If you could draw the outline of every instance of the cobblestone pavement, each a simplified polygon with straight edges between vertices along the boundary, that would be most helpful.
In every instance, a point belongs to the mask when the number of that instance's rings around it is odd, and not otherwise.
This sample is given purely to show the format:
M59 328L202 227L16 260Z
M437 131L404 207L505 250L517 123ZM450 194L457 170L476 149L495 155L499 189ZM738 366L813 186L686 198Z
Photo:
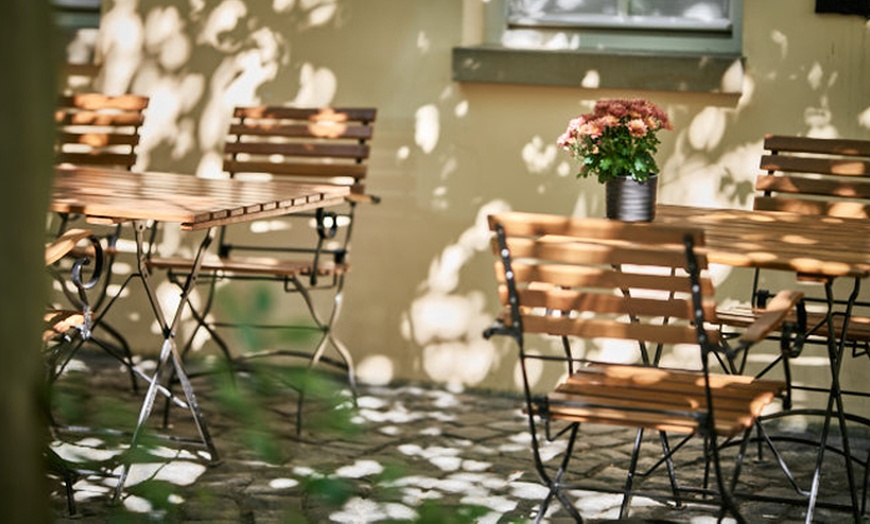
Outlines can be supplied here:
M306 399L303 432L297 437L294 424L298 395L265 379L238 376L234 387L226 374L194 379L194 385L222 460L210 466L203 451L176 441L152 440L148 455L133 467L121 503L110 504L115 478L106 474L84 475L75 482L76 516L68 515L62 482L53 480L56 522L154 522L367 522L390 521L447 522L522 522L533 519L546 492L534 471L526 423L519 398L483 392L458 392L408 385L360 388L356 409L338 408L315 399ZM143 393L133 394L128 377L98 355L86 355L57 384L53 411L59 422L87 423L95 427L131 428ZM617 491L622 484L635 431L603 426L589 426L579 441L573 468L583 479ZM68 429L59 430L53 447L61 456L75 461L96 460L81 466L110 472L128 435ZM637 496L632 502L632 522L715 522L715 509L697 504L677 509ZM764 461L747 460L738 491L760 495L790 493L769 453ZM573 490L569 495L586 519L605 520L617 518L620 495ZM749 522L803 522L804 506L746 501L740 506ZM823 480L822 502L843 502L848 491L841 457L830 452ZM807 446L782 445L783 455L806 486L815 455ZM187 412L174 406L168 429L162 430L158 413L148 422L153 433L194 436ZM678 472L684 485L699 486L704 463L697 457L697 445L689 444L679 455L696 459L680 462ZM820 507L815 514L817 523L851 521L850 514ZM546 519L551 522L572 521L564 510L554 503ZM862 432L853 445L866 458L869 438ZM544 451L555 462L565 447L550 444ZM656 437L645 448L651 461L659 445ZM664 481L649 477L644 487L665 487Z

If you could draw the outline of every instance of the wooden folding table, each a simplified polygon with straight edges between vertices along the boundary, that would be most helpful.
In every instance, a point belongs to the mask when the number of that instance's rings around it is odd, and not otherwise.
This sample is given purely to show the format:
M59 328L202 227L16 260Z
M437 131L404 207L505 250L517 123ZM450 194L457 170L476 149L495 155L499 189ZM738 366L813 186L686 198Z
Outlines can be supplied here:
M299 212L339 204L349 193L349 187L279 181L252 182L227 179L206 179L188 175L155 172L139 173L113 169L57 167L50 207L53 212L85 215L91 223L112 223L131 222L135 233L138 274L160 327L163 339L158 362L150 381L130 444L131 451L136 448L158 392L167 390L160 383L161 372L171 357L174 370L183 388L187 407L192 415L201 439L213 462L219 459L176 346L175 336L181 317L195 283L204 254L212 240L218 226ZM164 315L150 281L144 237L146 226L151 221L180 223L183 230L206 230L197 250L194 267L182 290L181 298L171 316ZM131 466L126 460L115 493L116 500L120 495Z
M706 243L705 250L709 262L742 267L791 271L803 278L825 283L828 306L825 319L829 363L831 372L829 392L813 481L808 498L807 523L811 522L818 499L822 463L827 444L828 433L832 417L837 414L851 493L851 508L856 521L861 521L861 511L852 463L839 377L844 355L845 336L862 281L870 275L870 220L818 216L779 212L666 205L658 205L654 222L704 228ZM852 279L853 285L848 298L834 297L833 280L846 277ZM842 332L836 329L833 319L835 301L843 308Z

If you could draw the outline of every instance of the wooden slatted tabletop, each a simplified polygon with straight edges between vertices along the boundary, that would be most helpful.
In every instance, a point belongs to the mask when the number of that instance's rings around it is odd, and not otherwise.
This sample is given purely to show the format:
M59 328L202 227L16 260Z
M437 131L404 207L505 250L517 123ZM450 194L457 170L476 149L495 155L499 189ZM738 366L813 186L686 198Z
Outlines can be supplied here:
M132 220L151 220L180 223L183 229L195 230L237 222L282 215L341 203L350 192L349 187L281 181L252 182L226 179L206 179L188 175L155 172L139 173L113 169L57 167L50 208L54 212L84 214L93 222L120 222Z
M709 262L741 267L754 267L792 271L800 274L827 277L851 276L864 278L870 275L870 220L802 215L792 213L666 205L658 205L654 222L701 227L705 232L707 253Z

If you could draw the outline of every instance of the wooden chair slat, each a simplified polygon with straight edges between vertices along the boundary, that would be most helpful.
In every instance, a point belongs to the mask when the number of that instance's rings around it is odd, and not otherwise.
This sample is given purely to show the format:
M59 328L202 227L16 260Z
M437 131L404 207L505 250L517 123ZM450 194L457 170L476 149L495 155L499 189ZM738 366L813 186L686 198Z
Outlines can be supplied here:
M58 134L58 138L65 146L82 144L93 147L126 146L133 146L138 145L140 141L138 135L96 132L91 131L82 133L68 132L62 132Z
M691 292L687 277L678 275L633 273L613 270L609 268L555 264L537 264L520 261L513 264L512 268L518 280L529 282L546 282L555 286L570 287L607 287L625 289L641 289L660 290L686 293ZM709 278L702 278L701 283L703 297L714 297L715 290ZM495 269L497 281L504 283L505 276L500 263L496 263Z
M79 326L83 325L85 321L85 317L80 311L70 310L49 310L44 313L43 322L44 327L42 338L43 342L48 342L57 337L63 335Z
M597 381L593 383L580 382L566 383L557 387L556 391L576 398L581 397L592 403L597 403L615 407L631 408L651 411L657 409L691 412L700 408L705 408L707 404L703 389L699 389L696 385L680 388L684 384L665 382L651 387L638 387L617 382L610 383ZM732 418L746 415L747 420L760 414L761 408L774 398L776 391L745 391L741 394L735 394L736 388L726 388L716 399L715 409L721 411L718 415L725 418ZM695 377L700 381L704 377Z
M71 95L61 95L58 99L58 106L77 107L88 110L111 109L117 109L129 111L141 111L147 108L149 101L148 97L130 94L118 95L107 95L100 93L79 93Z
M45 264L49 265L53 264L74 250L77 244L87 238L92 234L91 230L79 228L72 228L63 233L63 234L46 245L45 250Z
M667 344L697 344L697 334L693 326L681 325L667 325L635 324L603 319L593 319L554 317L544 317L526 314L521 316L524 332L587 338L604 338L654 342L661 342ZM710 339L716 342L719 338L718 331L708 331Z
M275 155L306 157L365 159L369 154L369 146L358 144L318 143L278 142L226 142L224 152L228 154Z
M761 176L756 179L756 190L763 191L774 191L782 193L794 193L810 195L828 196L846 198L860 198L865 199L870 198L870 180L850 179L846 180L838 179L824 179L788 176Z
M701 371L618 364L603 365L593 364L582 368L583 373L578 376L571 375L564 381L565 385L578 382L620 384L626 387L642 385L649 387L656 384L666 383L670 387L685 392L691 391L698 392L692 387L699 384L704 377ZM783 386L782 380L757 379L748 375L710 373L711 390L724 390L723 396L741 397L767 391L780 391Z
M561 420L636 427L683 434L694 434L698 428L697 412L688 412L682 417L675 413L653 412L640 411L638 406L613 406L609 409L600 407L584 408L570 405L571 400L575 400L572 396L567 398L557 394L548 395L550 402L549 416L554 419ZM714 424L716 433L723 436L733 436L752 424L752 417L747 415L736 420L726 417L716 417ZM558 403L565 402L564 406Z
M545 239L534 239L513 237L508 239L508 247L516 258L541 258L557 262L572 264L602 264L606 263L623 264L633 264L637 262L639 253L647 254L646 263L659 266L679 268L685 266L685 254L678 250L669 250L664 248L653 252L646 251L633 245L624 245L593 243L580 240L571 242L565 241L549 241ZM706 258L702 254L698 259L699 265L706 269ZM494 244L493 249L497 253L498 246Z
M550 396L551 403L555 401L569 405L558 407L565 415L583 417L581 403L591 406L602 406L611 411L610 416L642 424L693 425L693 416L706 407L707 401L703 386L704 377L701 372L634 366L607 365L585 367L569 376ZM757 380L750 377L735 375L711 374L709 378L714 396L717 432L724 435L731 435L750 426L752 421L771 400L782 391L784 385L781 381ZM626 410L621 415L617 415L620 409ZM686 413L682 418L675 414Z
M820 174L843 176L870 177L870 161L850 158L823 158L803 156L788 156L779 154L777 155L765 155L761 157L760 168L769 172L786 172Z
M122 166L128 168L135 164L137 157L135 153L124 154L91 152L89 153L77 153L63 152L55 156L56 163L61 164L65 163L79 165L104 166Z
M849 156L863 156L870 157L870 141L864 140L840 139L827 139L791 136L777 135L767 135L764 141L764 148L771 151L816 153Z
M530 236L541 237L547 235L571 237L574 241L580 241L585 238L598 240L619 238L628 241L637 241L653 243L660 246L669 245L683 246L684 234L690 232L696 245L702 245L704 234L703 229L693 228L679 229L655 227L651 224L627 224L616 220L587 218L581 219L551 215L543 217L539 214L519 212L498 214L499 223L504 227L506 234L512 237L519 236ZM494 216L489 216L490 228L494 227Z
M377 112L376 108L305 108L285 106L259 106L255 107L236 107L233 112L233 116L238 118L259 119L298 120L321 120L339 122L354 121L371 122L376 119Z
M674 299L665 301L658 299L648 299L635 297L629 298L613 295L605 295L598 293L588 293L556 288L550 289L524 289L518 291L522 304L526 307L541 307L553 310L567 312L579 312L590 311L602 314L631 314L641 317L665 317L688 320L692 319L692 310L691 301L686 299ZM715 318L715 303L710 303L705 308L705 314L710 318ZM507 289L503 285L500 289L500 295L503 301L507 301Z
M130 127L141 126L144 122L144 114L132 112L110 113L103 113L95 111L77 111L75 112L59 112L56 119L56 123L65 126L84 126L107 127L120 127L125 128Z
M801 214L806 214L847 218L858 218L863 219L870 218L870 204L864 204L853 201L828 201L793 198L756 196L754 208L758 210L769 211L780 211Z
M228 134L235 135L245 135L261 137L308 138L370 140L373 135L373 127L369 125L349 125L329 123L295 124L262 124L254 122L232 123Z
M229 160L224 162L224 169L235 174L248 173L262 173L291 176L308 177L314 179L321 179L337 177L351 177L356 180L364 179L367 174L367 166L358 164L320 164L296 162L290 163L279 163L264 161L237 161Z
M311 275L314 271L313 263L306 261L281 259L274 257L233 257L231 258L208 258L203 261L201 267L202 271L248 274L286 276ZM193 260L180 257L152 257L148 262L149 267L160 269L170 269L188 271L193 267ZM317 266L317 276L329 276L343 274L349 270L349 264L322 263Z

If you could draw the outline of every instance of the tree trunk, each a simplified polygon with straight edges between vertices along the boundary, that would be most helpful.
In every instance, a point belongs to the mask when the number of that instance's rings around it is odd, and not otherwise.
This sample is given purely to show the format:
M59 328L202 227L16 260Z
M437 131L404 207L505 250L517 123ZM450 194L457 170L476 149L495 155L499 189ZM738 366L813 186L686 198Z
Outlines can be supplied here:
M0 463L0 513L4 522L50 522L50 515L42 453L45 442L44 421L42 415L41 314L48 296L48 282L44 270L44 235L47 205L52 176L53 140L52 110L54 106L57 53L53 43L51 12L48 0L4 0L0 6L0 166L0 316Z

